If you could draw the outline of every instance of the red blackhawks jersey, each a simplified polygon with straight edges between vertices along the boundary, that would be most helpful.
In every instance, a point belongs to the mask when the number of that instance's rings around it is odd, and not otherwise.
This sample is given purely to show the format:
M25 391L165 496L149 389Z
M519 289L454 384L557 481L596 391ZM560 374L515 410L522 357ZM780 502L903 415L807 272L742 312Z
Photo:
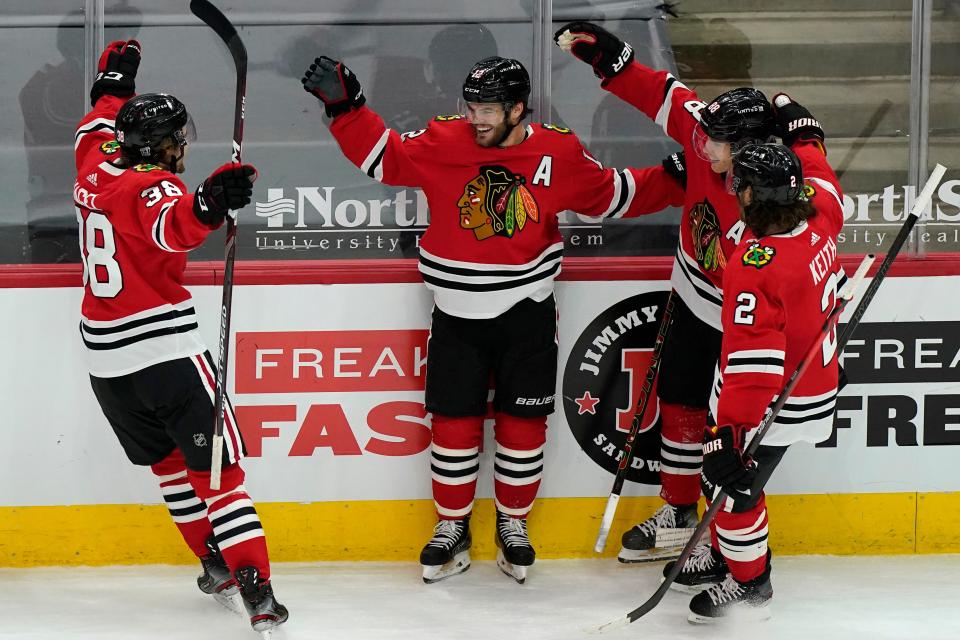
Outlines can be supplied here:
M766 411L816 339L846 280L837 257L837 236L843 224L842 194L836 178L817 142L800 142L792 147L803 164L805 190L817 214L787 233L756 238L747 230L743 242L731 256L724 276L723 345L710 405L716 424L753 428L759 424ZM819 345L819 352L797 384L763 441L765 445L784 446L800 441L818 443L831 435L838 381L835 332Z
M80 330L86 349L90 374L99 377L113 377L128 374L161 362L203 353L206 349L201 338L191 294L183 287L187 251L200 245L213 228L201 224L193 212L193 197L177 176L149 163L121 169L112 163L121 156L114 135L114 117L126 99L104 95L78 125L75 145L77 172L74 194L84 269L84 286Z
M717 329L721 328L722 281L725 265L745 229L740 219L737 198L727 192L724 175L713 172L708 161L698 156L693 144L693 135L700 119L700 111L706 106L695 93L666 71L655 71L635 61L618 75L602 84L605 89L642 111L662 127L666 134L684 147L687 172L687 183L680 228L680 237L671 279L672 287L697 317Z
M381 118L369 108L363 107L336 117L330 128L347 158L374 179L387 184L422 188L430 209L430 223L420 243L419 269L427 286L433 291L436 305L447 314L465 318L492 318L501 314L523 299L544 300L552 294L554 281L561 268L563 245L557 215L567 209L590 216L629 217L655 212L682 202L683 188L660 167L618 169L606 168L585 150L578 139L570 130L538 123L525 126L525 139L515 146L484 148L475 143L472 126L459 116L437 116L425 129L401 134L387 128Z

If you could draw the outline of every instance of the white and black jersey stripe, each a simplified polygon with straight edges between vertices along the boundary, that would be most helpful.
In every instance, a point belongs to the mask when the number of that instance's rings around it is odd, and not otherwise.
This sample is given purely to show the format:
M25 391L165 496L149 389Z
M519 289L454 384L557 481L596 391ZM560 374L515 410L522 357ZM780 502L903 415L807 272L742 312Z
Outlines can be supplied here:
M746 373L755 374L767 374L783 376L784 372L784 350L757 349L755 350L745 350L729 353L724 370L725 375Z
M835 387L829 391L818 395L809 396L791 395L777 416L763 440L763 445L776 446L786 446L803 441L813 443L820 443L831 435L838 391ZM711 418L716 415L719 397L723 387L723 377L717 371L711 394L710 403ZM777 395L771 399L770 405L777 401Z
M669 136L668 126L670 113L673 101L673 93L679 88L687 89L687 87L671 74L668 73L666 79L663 102L655 118L655 122L660 125L664 132ZM690 115L699 121L698 113L691 112Z
M610 204L607 209L602 215L608 218L621 218L629 209L636 194L636 183L631 172L626 170L613 170L614 189L612 198Z
M97 118L87 123L81 128L77 130L75 137L75 150L78 148L82 138L88 134L100 131L104 131L115 132L115 120L106 118Z
M380 138L367 155L360 167L362 171L372 178L380 182L383 180L383 161L389 139L390 129L385 129Z
M166 237L169 218L169 214L179 199L175 199L165 203L161 206L157 217L153 225L151 234L154 242L160 249L169 252L183 252L188 250L186 249L180 250L172 248L168 243Z
M436 305L447 314L462 318L481 319L496 317L528 297L540 302L552 294L555 280L561 269L563 243L557 243L548 247L532 261L520 265L472 263L440 258L420 247L419 269L425 283L434 293Z
M99 377L113 377L128 374L158 363L200 354L206 350L200 335L192 299L188 299L175 305L167 304L114 320L99 321L81 317L80 333L87 352L88 366L91 375Z
M834 186L829 182L820 178L810 177L805 180L813 183L822 188L833 196L842 210L843 207L843 201Z
M722 304L722 291L713 284L700 270L699 265L678 246L671 278L671 286L697 318L722 332L721 312Z

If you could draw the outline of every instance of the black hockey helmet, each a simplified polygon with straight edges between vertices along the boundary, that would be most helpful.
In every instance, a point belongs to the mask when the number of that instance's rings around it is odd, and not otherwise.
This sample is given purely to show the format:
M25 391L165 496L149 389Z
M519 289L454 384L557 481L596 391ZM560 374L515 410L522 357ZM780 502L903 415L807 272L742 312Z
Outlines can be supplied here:
M769 143L765 144L747 144L732 157L732 193L739 193L748 186L752 187L754 202L778 205L789 205L806 200L801 163L793 151L781 144Z
M524 103L526 114L531 88L529 74L522 64L514 59L492 56L479 61L472 67L463 84L462 97L466 102L483 103Z
M731 143L746 139L766 141L773 132L774 122L771 105L764 94L755 88L742 87L725 92L706 105L700 113L700 125L706 135L713 140Z
M141 94L130 99L121 107L115 119L116 139L126 157L135 162L155 161L163 140L169 138L182 147L188 143L181 130L192 125L189 115L183 103L170 94Z

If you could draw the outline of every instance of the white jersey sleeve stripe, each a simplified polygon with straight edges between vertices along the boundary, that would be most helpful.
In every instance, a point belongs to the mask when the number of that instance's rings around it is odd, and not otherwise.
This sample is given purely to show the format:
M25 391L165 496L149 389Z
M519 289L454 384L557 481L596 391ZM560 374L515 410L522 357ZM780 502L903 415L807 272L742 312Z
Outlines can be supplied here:
M382 182L383 176L383 170L382 163L385 150L389 138L390 130L386 128L380 138L371 150L361 165L361 170L369 176L377 180Z

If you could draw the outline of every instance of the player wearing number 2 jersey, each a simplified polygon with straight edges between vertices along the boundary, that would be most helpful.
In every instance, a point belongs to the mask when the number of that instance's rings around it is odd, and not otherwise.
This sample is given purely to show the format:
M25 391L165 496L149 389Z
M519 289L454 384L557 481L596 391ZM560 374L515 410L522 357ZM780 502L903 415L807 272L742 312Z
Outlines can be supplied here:
M772 144L746 146L734 158L732 189L739 197L748 229L743 242L732 255L724 276L723 345L711 401L711 417L704 435L703 491L709 501L721 486L729 495L711 525L712 543L696 549L677 580L677 587L708 588L690 601L691 622L709 622L737 610L759 617L767 616L772 595L767 513L763 489L789 445L804 441L816 444L830 436L838 383L835 333L821 342L818 356L803 374L751 460L742 452L769 407L819 335L845 281L837 256L837 236L843 224L842 193L817 135L795 141L787 129L783 138L793 141L791 148ZM781 113L807 111L782 94L773 100ZM804 119L786 118L794 123Z
M140 63L139 42L111 42L101 57L91 95L93 108L78 125L75 148L78 174L73 190L85 273L80 334L86 350L92 387L100 406L132 463L152 467L174 522L204 568L198 582L201 590L222 599L240 592L255 628L262 629L284 621L288 613L273 599L266 543L257 513L242 484L244 475L238 463L245 450L231 409L227 402L221 489L212 492L209 485L215 377L213 363L201 339L191 294L183 287L187 251L197 247L224 222L226 215L250 203L254 167L230 163L219 168L192 194L176 174L182 172L191 125L184 104L166 93L133 96L135 75Z

